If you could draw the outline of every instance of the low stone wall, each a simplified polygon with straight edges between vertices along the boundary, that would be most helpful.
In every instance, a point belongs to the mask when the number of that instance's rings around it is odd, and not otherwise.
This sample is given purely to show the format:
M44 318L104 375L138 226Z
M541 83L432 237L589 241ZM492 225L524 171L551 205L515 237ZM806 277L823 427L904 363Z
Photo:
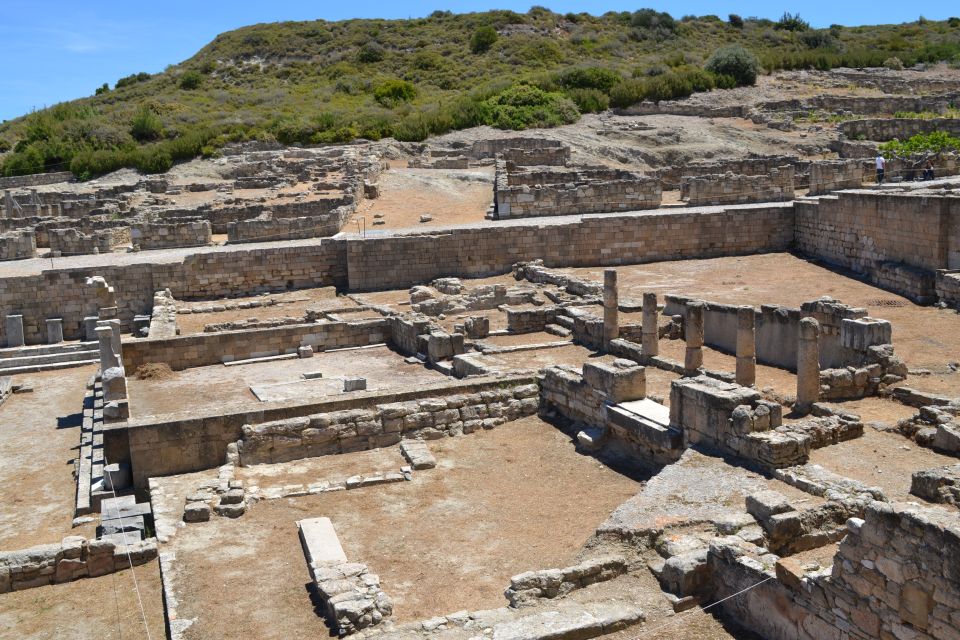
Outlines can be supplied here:
M155 293L148 333L149 337L155 339L168 339L176 337L179 332L177 326L177 312L176 303L170 291L166 290ZM129 371L134 372L135 368Z
M452 170L469 168L469 159L465 156L445 156L441 157L413 157L408 162L408 168L437 169L443 169Z
M35 236L32 231L12 231L0 235L0 261L27 259L35 257L36 253L36 247Z
M538 389L535 384L526 383L464 394L440 395L420 400L375 405L366 409L355 409L312 415L300 418L244 426L237 446L242 465L283 462L303 458L337 454L395 445L403 439L433 439L470 433L482 429L490 429L521 417L536 414L539 406Z
M106 575L129 567L143 564L157 557L157 548L155 539L145 540L132 545L120 546L109 540L88 540L81 536L68 536L59 544L47 544L16 551L0 552L0 594L71 581L82 578Z
M569 567L525 572L512 577L510 585L504 593L511 607L534 606L544 599L552 599L596 583L613 579L627 572L627 563L624 557L615 555L593 558Z
M49 249L55 254L66 256L103 253L109 253L117 246L130 243L130 227L100 229L87 234L73 228L59 229L51 229L47 232Z
M123 364L128 371L136 371L139 366L148 363L166 363L173 371L265 356L295 353L300 346L308 345L317 350L361 346L388 342L390 338L389 324L386 319L370 319L351 322L339 322L321 321L316 323L260 329L196 334L178 337L127 341L123 345Z
M936 273L935 288L938 299L943 303L954 308L960 309L960 270L938 270Z
M842 136L851 140L867 140L879 142L884 142L896 139L904 140L919 134L926 134L936 132L945 132L953 136L960 135L960 118L912 119L906 118L872 119L853 120L840 123L838 129Z
M847 636L860 639L896 637L931 640L956 639L956 604L960 599L960 577L952 564L942 559L956 557L960 550L956 511L905 503L889 504L875 501L866 508L864 519L850 518L846 534L835 556L832 568L808 571L789 558L763 555L761 549L724 537L711 544L708 556L713 585L712 599L719 600L722 613L742 626L770 640L817 640ZM735 598L729 597L749 588L749 592Z
M810 174L808 195L817 195L843 189L861 188L863 182L865 162L858 160L838 160L836 161L815 161L810 163Z
M272 214L267 213L252 219L229 223L227 228L228 242L233 243L258 242L289 239L298 239L314 237L329 237L338 234L350 212L347 207L340 207L330 213L311 217L277 218Z
M559 147L546 147L531 149L522 149L518 148L504 149L500 155L504 161L517 166L565 166L569 163L571 155L570 147L566 146Z
M518 171L516 167L503 161L498 161L494 195L496 216L501 219L642 210L660 207L662 189L659 180L624 171L604 169L591 169L560 171L546 171L542 170Z
M506 138L480 140L473 143L468 155L472 158L478 160L492 158L508 149L518 149L536 151L547 148L557 148L567 146L558 141L536 137L517 136Z
M210 245L212 234L210 221L200 220L188 222L167 224L148 222L142 222L134 223L131 228L131 242L143 249L162 249L180 247L196 247Z
M731 174L699 176L683 176L681 184L681 198L686 200L690 206L737 204L756 202L789 201L795 199L794 168L788 165L772 170L769 174L752 176Z
M776 156L762 156L706 161L700 161L658 169L657 174L664 183L665 188L674 189L679 188L684 177L724 175L728 173L753 176L768 175L774 170L789 165L794 167L795 187L800 188L806 186L809 175L810 161L802 160L795 156L778 155Z
M149 477L191 472L220 467L226 459L229 447L242 438L244 426L351 410L368 411L380 405L408 402L436 397L469 396L492 392L499 398L500 391L534 384L537 380L530 376L509 376L476 378L464 381L452 381L376 393L364 391L345 393L334 398L317 402L257 402L228 408L212 407L207 414L193 410L161 416L134 417L123 423L106 425L103 431L105 458L111 462L124 462L130 465L134 485L138 488L145 487ZM491 419L489 414L480 420Z
M20 176L0 177L0 189L8 189L20 187L28 187L59 183L60 182L74 182L74 175L69 171L64 172L57 172L33 174Z

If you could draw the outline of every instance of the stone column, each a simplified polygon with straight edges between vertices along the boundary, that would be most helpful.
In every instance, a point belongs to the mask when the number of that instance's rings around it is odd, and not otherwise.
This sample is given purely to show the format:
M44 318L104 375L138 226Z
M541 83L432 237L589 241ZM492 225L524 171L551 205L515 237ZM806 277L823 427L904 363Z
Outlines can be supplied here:
M604 305L604 349L608 347L611 340L619 338L618 309L618 298L617 271L614 269L605 269L604 274L603 305Z
M7 342L7 347L15 347L24 346L25 342L23 323L23 315L7 315L5 319L5 327Z
M15 208L13 197L11 191L8 189L4 189L4 202L5 214L7 218L14 218Z
M801 318L799 326L798 359L797 364L797 399L794 409L799 412L804 413L808 412L812 404L818 401L820 384L819 379L819 323L813 318Z
M31 196L31 205L34 207L35 215L39 216L42 215L42 206L41 201L35 188L30 188Z
M112 344L113 330L110 326L101 325L96 328L96 333L99 343L101 367L101 372L114 368L119 366L119 361L116 354L114 353Z
M684 367L686 376L698 375L698 371L703 365L704 323L704 304L700 302L693 302L688 305L684 326L686 347Z
M47 334L47 342L50 344L54 344L63 342L62 318L51 318L46 320Z
M756 353L755 330L755 312L752 306L740 306L737 311L736 368L736 383L742 386L753 386L756 381Z
M97 340L96 327L97 329L99 317L95 316L85 316L83 320L84 328L84 340L89 342Z
M121 341L122 337L121 332L121 322L116 319L107 321L107 325L111 328L112 333L111 338L111 347L118 360L118 366L122 367L122 345Z
M653 357L658 355L659 351L659 347L657 297L656 293L644 293L642 300L642 355L646 357Z

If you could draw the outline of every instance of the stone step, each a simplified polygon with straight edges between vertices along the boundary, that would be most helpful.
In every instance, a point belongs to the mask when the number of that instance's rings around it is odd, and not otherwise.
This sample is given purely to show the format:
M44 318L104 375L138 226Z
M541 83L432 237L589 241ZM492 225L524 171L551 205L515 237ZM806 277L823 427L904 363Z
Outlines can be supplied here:
M15 357L10 357L0 360L0 365L3 369L36 365L53 364L80 361L99 360L99 350L85 350L83 351L74 351L66 353L55 353L49 354L27 355Z
M61 362L49 364L35 365L8 368L4 369L0 369L0 376L5 375L15 375L32 373L84 366L90 364L96 364L100 362L98 358L93 360L85 360L66 362Z
M44 355L72 353L78 351L98 350L98 344L95 342L67 343L63 343L48 345L34 345L10 348L4 348L0 349L0 359Z

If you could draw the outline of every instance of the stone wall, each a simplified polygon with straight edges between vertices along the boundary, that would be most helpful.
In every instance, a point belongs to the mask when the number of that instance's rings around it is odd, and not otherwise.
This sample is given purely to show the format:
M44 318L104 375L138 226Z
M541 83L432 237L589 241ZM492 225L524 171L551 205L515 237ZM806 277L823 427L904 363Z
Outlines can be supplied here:
M536 151L547 148L555 148L567 146L558 141L535 137L526 137L519 136L506 138L482 140L474 142L468 154L471 158L478 160L492 158L508 149L518 149Z
M196 334L178 337L127 341L123 346L123 366L129 371L136 371L139 366L148 363L164 363L176 370L260 357L296 353L299 346L310 345L316 350L361 346L388 342L389 338L389 324L386 319L372 319L353 322L321 322L271 328Z
M529 376L479 377L465 381L452 381L376 393L365 391L345 393L334 398L315 402L258 402L226 408L212 406L208 413L189 410L170 415L133 417L124 423L106 425L104 431L104 449L106 459L111 462L129 463L135 487L146 487L148 477L191 472L218 467L224 463L230 445L242 438L244 426L351 410L368 410L377 406L438 397L469 396L493 391L499 399L500 391L534 384L535 379Z
M268 212L252 219L229 223L227 229L228 243L260 242L287 239L300 239L314 237L328 237L338 234L351 209L341 206L330 213L311 217L278 218Z
M35 236L32 231L12 231L0 235L0 261L27 259L35 257L36 253L36 245Z
M498 161L494 192L496 216L501 219L626 211L634 211L659 207L661 200L661 188L659 180L619 170L594 170L544 171L541 167L533 171L517 171L515 167L503 161Z
M712 598L721 601L722 613L742 626L771 640L796 640L900 638L919 640L944 640L957 638L960 579L955 563L943 561L960 553L957 512L914 504L873 502L866 509L864 518L851 518L847 524L847 535L840 544L831 567L810 571L788 558L762 554L762 550L724 537L711 544L708 559L714 587ZM737 598L726 598L750 586L750 591Z
M481 429L490 429L521 417L536 414L539 406L538 387L534 384L527 383L470 393L457 393L403 402L374 405L364 409L355 409L311 415L300 418L244 426L237 448L242 465L283 462L302 458L345 453L399 444L401 439L434 439L471 433Z
M949 306L960 309L960 270L938 270L936 274L936 293L940 301Z
M809 175L809 167L811 163L794 156L776 155L778 156L763 156L706 161L698 161L657 170L657 174L664 183L664 187L668 189L675 189L680 187L683 177L688 176L700 176L723 175L730 173L737 175L757 176L770 174L774 169L790 165L794 167L795 172L794 177L797 189L806 186Z
M60 172L33 174L20 176L0 177L0 189L8 189L20 187L26 187L53 184L61 182L70 182L74 181L74 176L70 171Z
M157 557L156 541L152 539L125 546L118 546L112 541L103 539L89 540L81 536L68 536L59 543L41 545L22 550L0 552L0 594L71 581L82 578L106 575L129 567L143 564Z
M102 253L109 253L117 246L130 243L130 227L115 227L93 231L89 235L75 228L51 229L47 232L48 245L50 250L56 255L67 256Z
M752 176L732 174L699 176L683 176L681 184L681 198L686 200L690 206L737 204L756 202L789 201L794 199L794 166L787 165L773 170L769 174Z
M135 222L131 228L131 242L143 249L162 249L180 247L198 247L210 244L212 233L210 221L198 220L187 222L166 224L153 222Z
M516 148L504 149L499 157L508 163L518 166L566 166L570 160L571 154L570 147L566 146L558 147L544 147L532 149L520 149Z
M960 267L960 198L935 197L919 194L885 194L855 189L815 200L796 202L796 250L862 274L883 286L887 286L919 302L932 302L934 298L934 270ZM900 265L921 272L917 274L896 269Z
M873 119L854 120L843 122L838 127L839 131L845 138L853 140L866 140L882 142L898 139L903 140L919 134L925 134L942 131L954 136L960 135L960 118L915 119L901 118Z
M838 190L860 188L863 182L865 162L858 160L838 160L836 161L815 161L810 163L809 195L816 195Z
M506 223L498 226L460 226L439 230L428 234L421 231L395 233L386 237L346 240L349 287L352 291L400 288L446 276L480 277L509 272L515 262L543 259L545 266L598 266L781 251L788 250L793 241L793 209L789 203L763 206L732 207L714 211L672 212L600 216L574 221L547 221Z

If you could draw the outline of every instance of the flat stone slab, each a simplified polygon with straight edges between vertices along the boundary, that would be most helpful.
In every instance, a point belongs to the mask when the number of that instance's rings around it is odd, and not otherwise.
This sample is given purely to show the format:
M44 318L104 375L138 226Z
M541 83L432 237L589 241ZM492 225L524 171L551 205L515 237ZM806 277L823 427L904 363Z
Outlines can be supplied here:
M347 563L347 559L330 519L325 517L319 517L297 521L301 541L307 562L311 569L315 566L329 564Z
M638 400L619 403L617 406L626 411L662 426L667 427L670 425L670 413L669 408L648 398Z
M102 519L133 518L150 514L151 510L149 503L136 503L136 499L134 495L130 495L113 498L105 498L101 500L101 515Z
M567 608L547 611L501 623L493 626L492 640L578 640L596 637L622 629L642 621L644 617L642 610L634 606L615 604L595 604L589 607Z

